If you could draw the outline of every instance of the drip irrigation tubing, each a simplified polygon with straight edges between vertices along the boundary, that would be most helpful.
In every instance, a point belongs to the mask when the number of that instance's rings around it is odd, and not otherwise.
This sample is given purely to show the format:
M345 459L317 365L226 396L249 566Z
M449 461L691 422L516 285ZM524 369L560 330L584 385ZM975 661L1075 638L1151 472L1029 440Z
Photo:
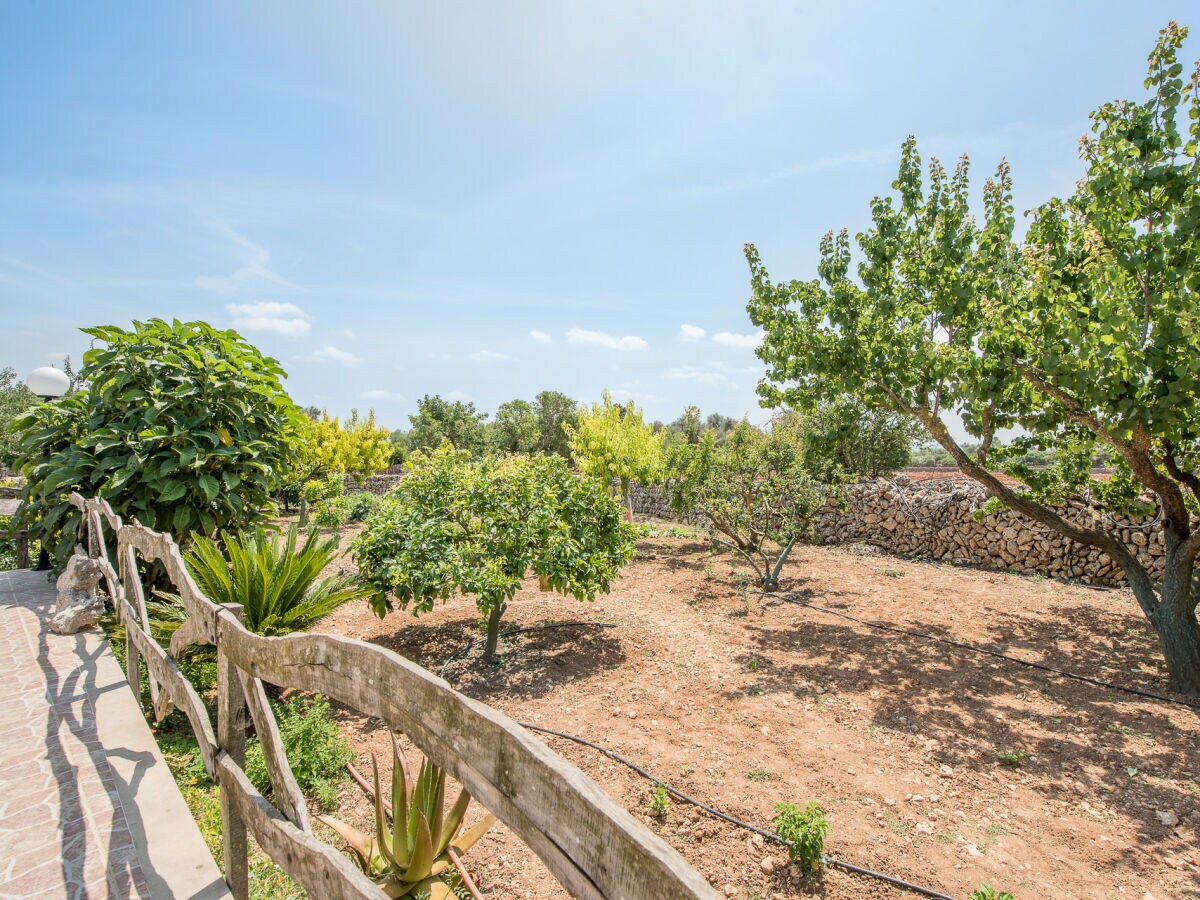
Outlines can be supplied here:
M659 779L633 761L603 746L579 737L529 723L518 722L524 728L570 741L597 751L609 758L626 766L647 780L661 787L674 797L730 824L757 834L774 843L789 847L789 843L774 833L734 817L710 806L682 792ZM956 899L935 890L822 854L822 862L826 865L886 882L896 887L917 893L936 900L954 900Z
M499 637L504 638L514 635L539 630L545 630L557 628L574 627L616 628L616 623L601 623L586 621L571 621L573 622L554 623L510 629L500 633ZM438 677L445 679L446 670L455 660L475 647L486 642L486 637L468 643L455 650L445 661L439 670Z
M863 619L832 609L794 598L781 593L758 592L763 597L776 597L792 604L822 612L868 627L897 634L929 640L973 652L1016 663L1062 677L1072 679L1107 689L1126 693L1144 698L1178 705L1193 709L1200 710L1200 702L1174 697L1117 684L1082 675L1041 663L1008 655L998 651L966 642Z

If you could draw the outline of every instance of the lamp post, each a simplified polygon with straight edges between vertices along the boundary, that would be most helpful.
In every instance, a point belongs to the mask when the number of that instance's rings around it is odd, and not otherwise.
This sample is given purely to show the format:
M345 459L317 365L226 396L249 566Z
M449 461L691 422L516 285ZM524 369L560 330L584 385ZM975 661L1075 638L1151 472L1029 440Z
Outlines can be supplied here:
M47 403L66 394L70 388L70 379L64 372L51 366L44 366L33 370L26 379L26 385L31 392ZM50 562L48 553L43 543L40 547L38 562L35 567L35 571L45 571L50 569ZM49 446L43 450L43 456L49 456Z

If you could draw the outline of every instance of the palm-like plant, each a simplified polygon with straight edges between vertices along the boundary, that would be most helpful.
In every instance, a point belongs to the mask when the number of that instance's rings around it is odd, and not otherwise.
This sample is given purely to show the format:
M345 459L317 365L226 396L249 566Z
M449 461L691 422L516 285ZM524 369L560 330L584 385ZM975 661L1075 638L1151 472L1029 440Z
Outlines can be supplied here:
M393 736L393 763L391 793L391 813L394 831L388 828L377 763L373 757L376 833L373 837L332 816L317 817L347 841L358 867L379 885L388 898L400 898L426 892L431 900L454 897L445 878L456 865L455 857L468 851L496 821L490 813L462 834L458 833L471 799L464 788L447 814L444 810L446 772L423 758L416 780L412 780Z
M354 576L335 574L319 579L321 571L334 560L337 550L337 538L322 539L315 530L308 532L302 545L297 550L297 529L292 525L285 537L269 536L260 527L237 538L227 535L223 539L225 551L215 540L199 535L184 559L199 587L208 598L219 604L238 603L243 606L246 628L260 635L274 636L307 629L346 602L368 596L372 591L360 585Z

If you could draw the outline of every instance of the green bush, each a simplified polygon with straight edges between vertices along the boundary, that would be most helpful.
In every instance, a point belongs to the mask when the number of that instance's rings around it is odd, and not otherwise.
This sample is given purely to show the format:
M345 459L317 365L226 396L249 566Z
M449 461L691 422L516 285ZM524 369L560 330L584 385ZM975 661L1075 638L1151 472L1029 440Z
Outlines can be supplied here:
M379 498L374 494L368 491L359 491L348 496L348 513L345 521L354 522L363 521L380 506Z
M353 754L330 715L328 703L320 694L310 699L295 695L284 703L272 703L283 747L297 784L305 795L316 798L323 807L331 806L336 799L335 783L340 778L347 763L352 762ZM269 792L270 782L259 738L253 738L247 743L245 769L247 776L259 791L265 794Z
M316 504L343 496L345 492L345 475L338 473L333 473L321 478L315 479L305 482L301 490L301 497L310 504Z
M982 885L971 893L968 900L1015 900L1014 895L1007 891L1001 890L998 891L986 884L980 884Z
M206 537L197 537L194 548L185 556L185 562L200 588L211 601L220 604L239 603L243 606L246 629L262 635L282 635L308 628L346 602L371 595L372 591L360 585L353 575L333 574L320 579L320 573L337 558L337 538L321 539L314 530L308 533L302 546L297 551L297 529L292 525L284 538L268 537L261 528L239 538L225 536L225 553L217 542Z
M823 808L813 801L803 811L792 803L784 802L775 804L773 821L776 826L776 835L788 845L789 858L807 875L821 868L825 837L828 827Z

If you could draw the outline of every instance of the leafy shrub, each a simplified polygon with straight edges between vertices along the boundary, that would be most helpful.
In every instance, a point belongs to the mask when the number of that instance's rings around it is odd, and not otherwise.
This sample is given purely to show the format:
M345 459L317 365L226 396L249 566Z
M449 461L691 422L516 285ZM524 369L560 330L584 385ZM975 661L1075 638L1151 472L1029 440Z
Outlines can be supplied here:
M825 837L828 827L823 808L812 800L803 811L792 803L784 802L775 804L773 821L776 827L775 832L780 839L788 843L789 858L807 875L821 868Z
M1004 765L1011 768L1019 768L1030 755L1028 751L1022 748L1016 748L1008 751L997 751L997 759Z
M316 504L343 496L345 492L345 477L341 474L335 473L307 481L301 490L301 497L310 504Z
M352 761L353 754L330 715L328 703L320 694L310 699L295 695L284 703L271 702L284 750L298 785L305 794L326 801L334 795L333 784L341 775L346 764ZM259 738L252 738L247 744L245 769L247 776L259 791L265 794L271 787Z
M635 530L621 520L621 510L601 483L574 475L560 456L522 457L472 462L465 453L446 446L428 457L415 456L412 470L387 497L351 546L363 578L376 589L371 606L381 618L392 606L391 595L416 614L431 610L436 599L448 599L455 591L474 595L480 613L487 618L486 659L494 658L502 614L522 583L528 569L545 578L549 590L587 601L606 589L633 554Z
M239 530L253 524L273 508L273 497L298 451L301 414L282 387L283 369L232 331L220 331L203 322L179 323L153 319L127 330L113 326L83 329L99 345L85 352L80 391L34 408L16 422L21 434L17 464L28 480L23 490L23 520L61 564L73 551L81 513L67 501L70 491L106 498L118 514L156 530L173 532L183 542L193 532L211 535L218 530Z
M649 814L655 818L661 818L665 816L669 810L670 806L670 802L668 793L662 785L657 785L651 794L649 806Z
M444 809L446 772L424 758L413 782L393 739L393 768L390 794L394 832L388 828L377 763L373 758L375 806L375 835L369 835L332 816L320 816L320 820L339 834L347 843L359 868L379 885L388 897L399 898L410 896L449 897L451 886L445 881L456 871L449 857L450 847L459 855L465 854L496 820L490 813L468 831L458 834L472 797L462 789L448 814Z
M346 496L339 496L322 501L313 507L313 521L317 526L331 531L335 531L348 520L352 501Z
M348 496L348 509L346 521L351 522L363 521L380 506L379 498L374 494L368 491L359 491Z
M607 486L619 482L630 522L633 517L631 488L633 484L647 485L657 483L666 472L665 435L644 422L643 413L631 400L627 405L613 404L610 392L604 391L601 403L582 407L578 410L578 425L563 425L569 440L572 457L580 472L598 479Z
M308 628L346 602L367 596L372 592L350 575L336 574L319 579L321 571L337 558L337 538L321 539L314 530L308 533L302 546L297 551L297 529L292 525L283 539L268 536L260 528L240 538L225 536L225 553L216 541L198 536L194 547L184 558L201 591L217 604L239 603L243 605L246 629L262 635L281 635Z

